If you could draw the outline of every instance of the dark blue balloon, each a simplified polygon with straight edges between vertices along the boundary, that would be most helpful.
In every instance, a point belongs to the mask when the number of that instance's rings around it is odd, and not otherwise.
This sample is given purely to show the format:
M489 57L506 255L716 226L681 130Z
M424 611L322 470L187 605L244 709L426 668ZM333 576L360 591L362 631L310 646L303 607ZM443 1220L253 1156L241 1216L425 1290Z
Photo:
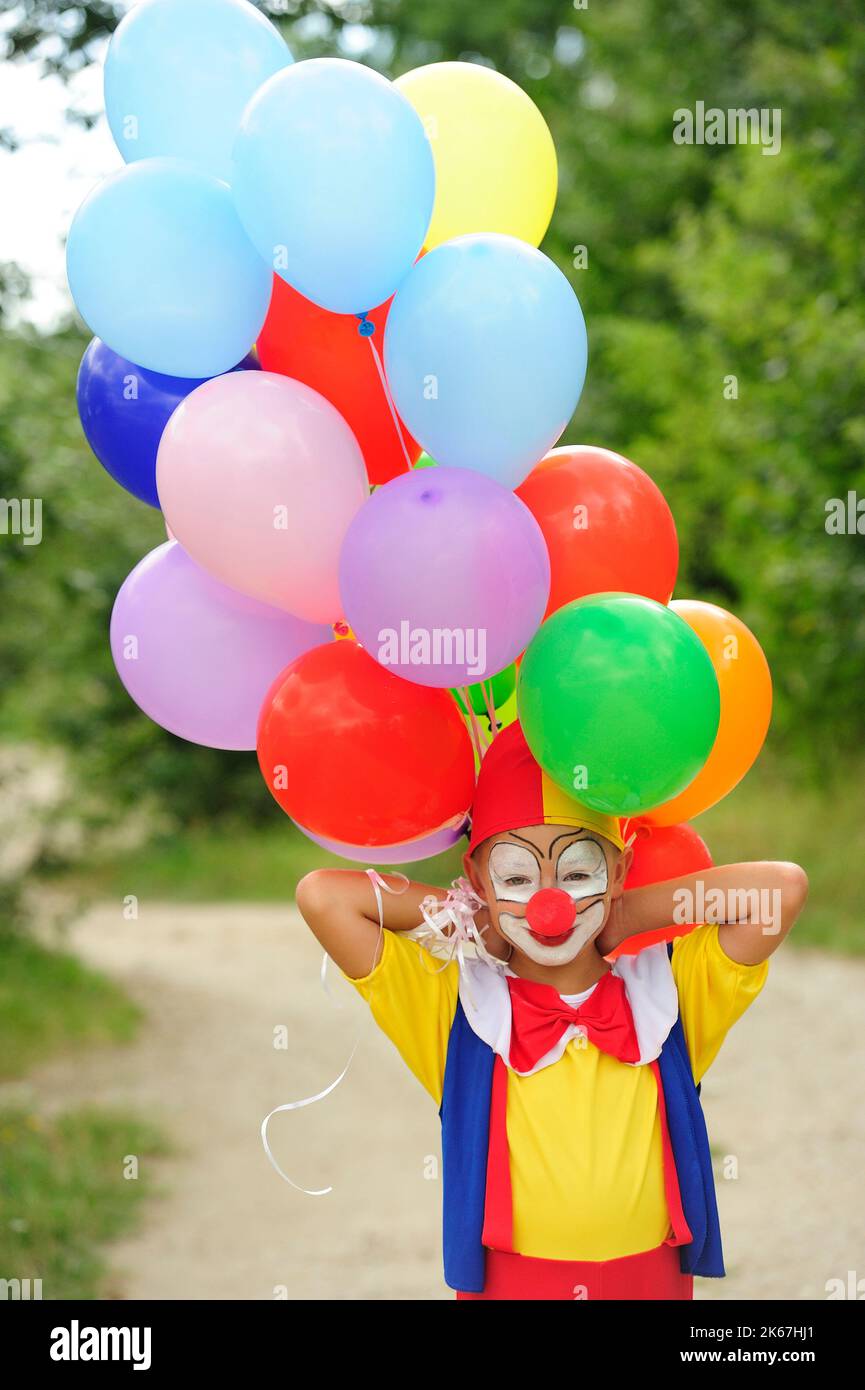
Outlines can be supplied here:
M114 352L98 338L93 338L83 356L77 380L77 403L83 429L91 448L108 473L130 493L155 508L160 508L155 477L157 452L163 430L174 410L204 379L174 377L143 369ZM257 358L250 352L232 371L261 368Z

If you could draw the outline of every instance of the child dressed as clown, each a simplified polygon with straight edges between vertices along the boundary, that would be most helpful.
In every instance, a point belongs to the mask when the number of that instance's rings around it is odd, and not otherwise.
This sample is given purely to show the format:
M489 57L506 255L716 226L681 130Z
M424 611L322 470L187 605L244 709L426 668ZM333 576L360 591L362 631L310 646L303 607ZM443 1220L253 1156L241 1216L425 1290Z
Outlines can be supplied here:
M533 758L517 723L498 735L480 767L463 886L446 897L442 889L374 878L376 905L366 872L317 870L297 886L299 909L326 951L370 1005L374 1018L439 1107L442 1124L445 1279L462 1299L691 1299L693 1275L720 1276L724 1273L713 1176L698 1087L727 1033L764 987L770 956L794 923L808 892L805 873L788 863L738 864L627 892L623 888L631 857L618 820L587 809L553 786ZM609 962L605 957L627 938L683 921L683 905L696 901L728 904L688 934ZM406 934L424 922L452 924L453 957L446 963ZM773 904L761 922L754 903Z

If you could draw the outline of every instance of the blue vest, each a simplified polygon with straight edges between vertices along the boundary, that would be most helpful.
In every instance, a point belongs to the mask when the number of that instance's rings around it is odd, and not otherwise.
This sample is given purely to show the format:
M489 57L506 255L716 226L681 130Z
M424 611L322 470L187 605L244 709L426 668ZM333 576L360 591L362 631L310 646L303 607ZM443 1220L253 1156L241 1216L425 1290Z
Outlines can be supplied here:
M443 1167L443 1244L445 1281L452 1289L482 1293L485 1279L485 1255L482 1239L485 1202L491 1092L495 1052L472 1031L459 1000L448 1043L441 1110ZM691 1243L679 1247L682 1272L707 1277L723 1277L725 1272L708 1136L697 1087L694 1082L680 1016L658 1055L668 1126L685 1218L692 1235Z

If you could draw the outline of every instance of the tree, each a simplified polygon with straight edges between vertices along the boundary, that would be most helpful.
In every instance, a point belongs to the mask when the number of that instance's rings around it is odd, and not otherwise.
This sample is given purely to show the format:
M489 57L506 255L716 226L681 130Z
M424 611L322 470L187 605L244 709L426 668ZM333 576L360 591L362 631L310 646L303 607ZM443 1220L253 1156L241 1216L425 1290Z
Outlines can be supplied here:
M277 0L264 8L279 23L297 57L343 51L394 75L421 63L456 57L493 64L523 85L543 110L556 139L561 193L544 249L567 271L586 311L591 349L587 388L565 438L617 448L647 469L664 489L678 522L682 554L678 594L712 599L739 612L765 645L778 691L775 737L812 754L820 770L861 731L865 571L862 536L826 534L826 501L865 491L862 458L865 423L861 157L865 120L859 96L865 76L865 37L849 3L816 9L802 0L706 0L670 5L662 0L588 0L584 9L560 0L506 0L469 7L461 0L343 0L331 7ZM2 703L15 728L42 732L77 752L89 783L105 797L136 802L151 791L181 816L270 812L251 759L183 746L136 714L116 680L107 650L107 619L113 596L132 564L161 537L159 519L117 490L88 455L75 419L73 379L84 338L70 328L47 341L7 333L0 342L0 445L7 495L45 494L46 535L37 564L2 551L7 594L22 619L0 652L8 681ZM117 6L21 0L6 27L7 51L67 75L97 57L116 20ZM674 112L701 102L714 107L780 110L782 143L776 156L757 145L674 144Z

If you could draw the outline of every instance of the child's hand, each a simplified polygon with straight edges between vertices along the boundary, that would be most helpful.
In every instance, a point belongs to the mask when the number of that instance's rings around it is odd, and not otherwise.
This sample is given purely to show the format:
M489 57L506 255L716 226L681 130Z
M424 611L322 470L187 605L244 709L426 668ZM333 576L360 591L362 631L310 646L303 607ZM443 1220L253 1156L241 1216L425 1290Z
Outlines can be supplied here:
M729 958L742 964L756 964L768 958L786 936L801 911L807 896L807 876L799 866L784 862L759 862L719 866L694 874L623 892L611 902L610 915L595 944L600 954L608 954L628 937L665 928L671 924L697 926L707 923L717 926L719 943Z
M623 893L611 900L609 913L604 926L595 941L596 950L602 955L608 955L635 931L629 924L629 916L627 903L629 894Z

